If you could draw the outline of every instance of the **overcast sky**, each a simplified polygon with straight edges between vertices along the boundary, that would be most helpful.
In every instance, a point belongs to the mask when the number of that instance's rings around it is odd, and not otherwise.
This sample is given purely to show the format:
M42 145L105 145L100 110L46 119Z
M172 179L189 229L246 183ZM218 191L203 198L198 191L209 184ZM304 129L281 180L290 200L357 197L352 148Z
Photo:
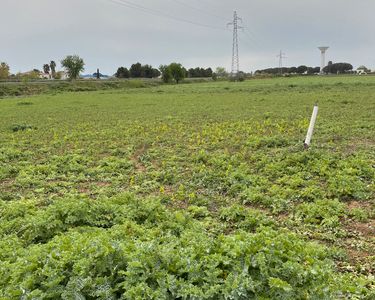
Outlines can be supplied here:
M93 73L98 66L102 73L113 74L119 66L128 66L138 61L144 64L148 63L156 67L173 61L180 62L186 67L212 67L223 66L229 69L231 64L232 32L226 27L226 23L231 21L235 9L243 20L243 31L239 32L240 69L247 72L262 68L278 66L277 54L281 49L286 54L285 65L303 65L320 66L320 55L317 46L331 46L327 53L327 60L352 63L356 67L362 64L375 69L375 0L116 0L0 0L0 60L9 63L12 72L27 71L35 68L42 69L42 65L52 60L59 62L67 54L77 54L84 58L86 65L85 73Z

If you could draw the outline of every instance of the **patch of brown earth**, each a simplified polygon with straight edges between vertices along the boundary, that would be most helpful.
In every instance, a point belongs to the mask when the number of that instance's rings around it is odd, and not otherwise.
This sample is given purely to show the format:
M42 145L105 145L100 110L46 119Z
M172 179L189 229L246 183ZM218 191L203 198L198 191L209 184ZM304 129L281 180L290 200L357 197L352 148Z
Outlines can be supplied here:
M371 220L371 221L367 223L353 222L347 225L347 230L351 232L358 233L363 236L367 238L374 238L375 236L375 220Z
M354 153L358 151L358 149L366 149L368 150L372 148L375 149L375 141L370 139L363 139L361 140L357 138L353 139L355 140L350 140L348 144L347 145L347 152L350 153Z
M174 200L176 201L170 201L167 205L167 207L173 209L182 210L184 211L188 209L189 205L189 204L187 200L180 201Z
M357 266L357 269L366 274L372 274L375 270L375 245L374 241L375 235L375 220L371 220L368 222L364 223L352 221L347 224L345 228L351 238L345 240L344 245L347 254L349 259L349 263L353 266ZM353 203L353 202L349 204L351 208L364 208L363 203Z
M89 188L81 186L81 187L78 188L78 191L82 194L91 194L91 192Z
M169 185L165 185L163 186L164 190L164 194L165 194L169 196L173 195L174 191L174 190L173 186Z
M346 230L351 233L355 236L359 234L359 235L364 237L367 238L371 238L375 237L375 220L373 219L372 219L367 222L360 222L353 220L347 220ZM356 209L361 209L366 211L370 211L374 209L374 202L372 201L352 201L347 204L347 206L349 211Z
M7 180L0 181L0 187L3 189L7 190L11 189L15 182L15 180L13 179L5 179Z
M357 250L356 249L348 248L346 252L348 256L348 261L347 263L341 262L338 263L338 268L342 270L344 272L359 272L365 275L374 274L375 270L374 259L369 252Z
M106 187L111 186L111 183L109 182L95 182L94 184L100 187Z
M372 206L374 206L374 204L369 202L359 201L352 201L347 204L349 210L360 208L363 209L371 209Z

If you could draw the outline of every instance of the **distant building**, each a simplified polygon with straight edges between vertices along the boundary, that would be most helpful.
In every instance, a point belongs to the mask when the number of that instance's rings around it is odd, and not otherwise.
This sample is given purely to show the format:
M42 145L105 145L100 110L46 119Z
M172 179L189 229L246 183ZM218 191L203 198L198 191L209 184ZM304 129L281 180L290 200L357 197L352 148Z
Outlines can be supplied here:
M362 65L358 67L356 71L356 74L361 75L366 75L371 73L371 70L366 67L367 66Z
M33 79L31 80L39 79L40 73L38 70L33 70L29 71L20 73L22 72L20 72L16 74L16 77L26 79Z
M69 76L67 72L63 71L58 71L60 72L56 72L58 73L60 78L58 79L65 80L69 79Z
M51 74L42 72L39 73L39 78L42 79L52 79L52 78Z
M60 80L65 80L69 79L69 76L67 72L63 71L57 71L55 75L55 76L56 77L51 79Z
M365 70L359 69L361 70L357 70L356 73L356 74L361 75L367 75L368 74Z

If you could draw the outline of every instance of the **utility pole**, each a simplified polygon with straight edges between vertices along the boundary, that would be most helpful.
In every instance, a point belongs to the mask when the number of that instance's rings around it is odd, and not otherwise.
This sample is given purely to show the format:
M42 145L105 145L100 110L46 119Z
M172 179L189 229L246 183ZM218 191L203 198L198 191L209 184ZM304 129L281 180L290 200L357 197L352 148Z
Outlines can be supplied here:
M279 69L280 75L282 75L283 59L288 57L284 56L286 54L282 52L282 51L281 49L279 55L276 56L279 58Z
M238 29L244 28L240 26L239 27L238 22L241 21L242 23L242 19L238 17L237 13L238 12L234 11L233 22L228 23L227 26L233 26L233 34L232 55L231 79L238 79L239 73L239 60L238 41Z

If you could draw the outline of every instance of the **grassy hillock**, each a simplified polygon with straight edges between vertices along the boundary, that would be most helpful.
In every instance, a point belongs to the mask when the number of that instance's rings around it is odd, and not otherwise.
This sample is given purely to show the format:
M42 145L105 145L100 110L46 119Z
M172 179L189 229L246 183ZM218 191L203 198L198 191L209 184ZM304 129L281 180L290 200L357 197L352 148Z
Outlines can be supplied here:
M66 92L76 92L93 91L117 89L140 88L158 85L162 82L155 80L136 80L87 80L65 81L49 81L11 82L0 82L0 98L19 96L26 96L44 94L54 94Z

